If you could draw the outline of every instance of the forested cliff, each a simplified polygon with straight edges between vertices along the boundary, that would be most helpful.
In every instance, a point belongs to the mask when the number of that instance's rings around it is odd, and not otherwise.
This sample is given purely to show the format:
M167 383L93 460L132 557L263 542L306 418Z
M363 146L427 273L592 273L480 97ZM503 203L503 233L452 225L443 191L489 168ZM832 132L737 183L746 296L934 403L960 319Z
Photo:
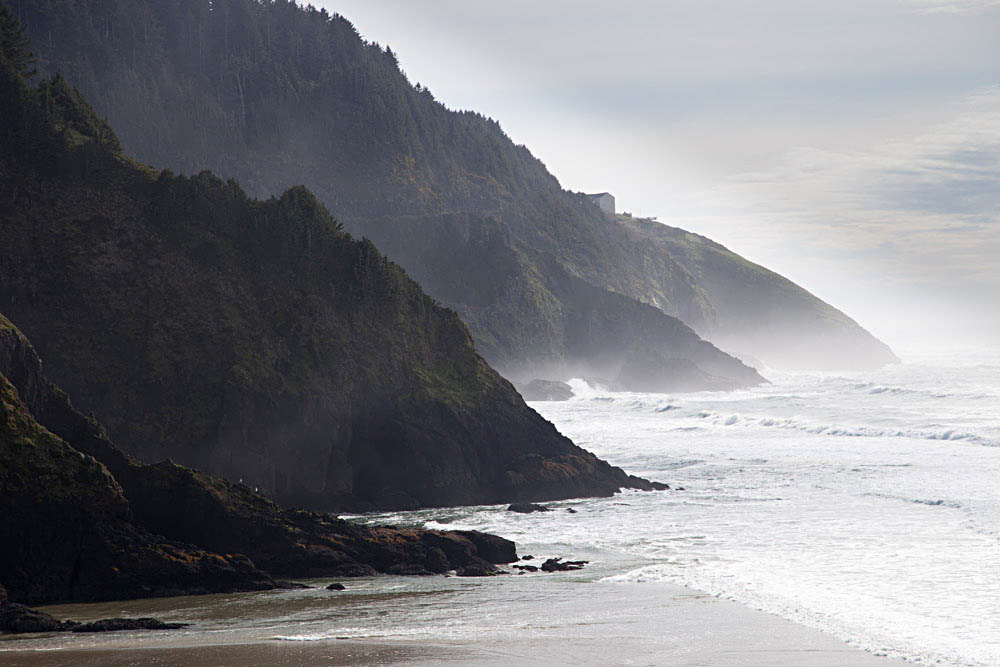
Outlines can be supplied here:
M0 86L0 305L37 346L50 376L106 425L118 444L149 461L168 457L265 490L281 502L326 510L417 507L610 494L622 486L650 487L577 447L526 405L515 390L477 354L467 328L453 312L437 304L370 243L347 235L307 190L299 186L265 202L251 199L234 183L205 172L190 178L141 166L122 153L114 133L60 75L31 86L28 68L6 54Z
M267 197L304 182L349 230L365 235L417 278L429 293L460 312L485 358L515 380L542 373L615 375L625 363L652 352L663 358L690 360L715 382L741 387L762 380L751 369L698 343L697 334L675 322L674 315L705 337L737 337L744 352L779 361L782 345L756 346L781 332L790 339L804 336L782 325L782 317L814 322L823 339L804 329L805 362L853 364L860 361L824 344L829 340L844 340L868 354L862 363L889 361L892 354L848 318L814 298L786 301L767 284L751 282L742 299L752 316L726 317L731 303L701 285L701 271L670 247L658 245L652 262L645 261L650 249L624 226L609 221L585 197L566 191L525 146L514 146L496 122L473 112L448 111L426 88L407 80L390 48L364 42L345 18L282 1L235 0L119 3L103 0L72 2L21 0L15 5L39 47L42 70L63 72L117 128L126 148L139 159L192 174L205 167L238 180L254 194ZM661 312L629 320L638 300ZM622 321L614 331L589 322ZM777 299L779 311L763 306ZM586 355L598 349L600 362ZM462 259L489 256L488 262Z
M32 345L10 321L0 314L0 608L7 592L14 602L33 604L272 589L289 585L271 575L303 577L364 576L382 572L401 574L441 573L449 569L474 568L477 573L492 573L494 564L517 559L513 542L474 531L441 531L359 525L314 512L284 509L248 488L167 461L146 466L111 443L101 425L75 410L66 394L42 374L42 365Z

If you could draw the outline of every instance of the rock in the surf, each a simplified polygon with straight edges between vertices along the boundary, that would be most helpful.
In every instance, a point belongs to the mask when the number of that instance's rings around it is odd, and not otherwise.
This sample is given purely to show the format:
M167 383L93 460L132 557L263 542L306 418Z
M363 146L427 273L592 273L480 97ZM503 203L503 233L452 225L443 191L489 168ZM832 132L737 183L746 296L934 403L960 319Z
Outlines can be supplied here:
M508 511L527 514L527 513L542 512L546 512L551 511L549 507L540 504L532 503L515 503L508 506Z

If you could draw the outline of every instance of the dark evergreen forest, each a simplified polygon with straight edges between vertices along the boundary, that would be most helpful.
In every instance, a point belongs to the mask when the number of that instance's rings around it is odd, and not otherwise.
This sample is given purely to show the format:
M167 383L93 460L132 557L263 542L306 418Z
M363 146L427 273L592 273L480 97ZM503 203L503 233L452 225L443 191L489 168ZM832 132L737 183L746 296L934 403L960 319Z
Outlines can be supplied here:
M261 151L287 153L292 160L300 147L330 158L329 168L352 166L351 176L386 176L374 167L406 155L399 169L429 160L438 169L450 162L493 175L507 187L517 184L530 157L526 150L513 147L495 122L473 112L454 113L435 103L430 90L406 80L391 49L361 40L353 26L341 16L283 0L197 0L120 2L115 0L13 2L14 9L41 47L41 70L62 73L106 111L131 151L141 159L156 159L179 171L196 172L226 157ZM275 182L278 165L262 164L257 178L244 184L258 194L269 195L282 188Z
M101 0L13 0L12 6L35 42L41 72L62 72L115 127L125 149L138 160L192 175L205 168L237 181L252 194L266 198L299 184L307 185L352 233L366 236L416 278L430 294L456 310L471 328L480 352L510 377L526 380L535 375L600 374L614 376L639 347L654 346L662 357L691 359L691 333L672 319L677 317L701 335L770 362L876 364L892 358L891 352L847 317L780 276L747 261L702 237L662 225L653 230L622 221L610 223L585 196L567 191L525 147L513 144L496 122L475 112L448 110L427 89L407 79L390 47L364 41L347 18L284 0L179 0L175 2ZM754 381L739 364L709 363L701 356L702 370L740 382ZM665 314L628 320L639 301ZM625 325L614 329L593 323L624 319ZM609 293L597 301L588 296L593 288Z

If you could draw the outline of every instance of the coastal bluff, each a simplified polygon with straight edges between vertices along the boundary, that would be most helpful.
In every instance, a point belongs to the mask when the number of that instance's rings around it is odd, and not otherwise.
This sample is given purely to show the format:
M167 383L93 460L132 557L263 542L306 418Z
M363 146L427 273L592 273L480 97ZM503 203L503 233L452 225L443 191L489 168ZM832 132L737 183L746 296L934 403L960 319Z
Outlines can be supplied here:
M46 0L21 0L17 4L47 74L63 73L115 127L127 152L144 162L187 174L206 169L235 180L256 197L278 196L293 184L304 184L353 234L366 237L407 271L429 295L455 310L469 327L480 355L518 384L539 376L557 380L593 375L615 379L631 355L652 353L694 364L696 371L664 379L689 391L760 384L764 379L731 355L753 356L776 368L872 368L896 361L892 351L844 314L793 283L700 236L654 222L616 216L612 195L569 192L528 146L516 144L497 121L472 110L450 110L426 88L408 79L392 49L366 40L345 16L308 6L238 0L116 4L82 1L54 7Z
M116 444L144 462L171 460L262 492L281 505L331 512L499 503L610 495L622 488L656 488L576 446L524 403L517 391L479 356L467 327L454 312L441 306L369 242L349 236L307 189L298 186L266 201L252 199L235 183L204 172L190 178L140 165L124 154L113 131L59 75L32 86L19 73L6 74L0 118L8 131L0 136L0 305L37 348L50 378L105 427Z
M100 424L76 411L65 394L41 373L41 363L32 346L13 325L0 314L0 572L11 601L24 604L105 600L274 589L289 586L276 576L296 577L431 574L471 568L492 573L496 564L518 560L513 541L474 531L437 531L387 526L367 526L304 510L287 510L242 486L168 462L147 466L113 446Z

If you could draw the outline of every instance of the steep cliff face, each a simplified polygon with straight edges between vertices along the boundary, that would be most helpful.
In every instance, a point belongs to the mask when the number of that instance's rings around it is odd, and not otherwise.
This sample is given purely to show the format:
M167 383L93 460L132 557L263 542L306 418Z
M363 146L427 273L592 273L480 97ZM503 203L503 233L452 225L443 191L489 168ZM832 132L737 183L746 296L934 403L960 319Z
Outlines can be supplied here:
M634 262L645 267L648 274L658 284L671 284L671 276L681 274L687 283L696 287L686 298L664 295L653 284L641 295L646 302L667 304L667 310L691 322L698 333L730 352L745 352L777 367L797 369L864 369L898 361L892 351L849 317L785 278L743 258L707 238L653 221L637 219L620 219L618 223L627 235L635 252Z
M649 236L607 219L586 197L566 191L526 147L514 145L495 122L473 112L450 112L426 89L407 81L390 49L363 42L347 19L292 4L233 0L118 3L92 0L56 5L38 0L23 0L16 5L37 42L45 71L65 73L117 127L128 150L143 160L189 173L205 168L236 178L257 196L273 195L302 182L354 233L367 235L419 280L448 267L447 284L425 282L428 293L457 308L469 324L485 357L505 371L549 363L586 370L572 347L588 330L571 330L561 313L583 307L571 294L556 294L543 285L554 277L536 256L597 288L650 304L719 343L738 345L738 351L781 365L878 365L895 359L886 347L838 311L785 280L753 280L748 289L745 261L731 253L690 252L686 244L649 243ZM454 240L477 239L483 218L495 220L515 261L466 262ZM670 359L684 359L684 337L644 352ZM411 248L411 240L425 233L437 244ZM462 284L479 286L474 295L453 293ZM645 336L641 323L629 323L637 339ZM615 354L617 346L601 347L602 354ZM744 385L737 370L728 379ZM490 283L513 285L505 289L489 288ZM440 239L446 229L457 238Z
M359 525L304 510L286 510L249 489L170 462L147 466L113 446L100 424L74 410L66 395L42 374L41 363L29 341L0 314L0 579L8 586L15 601L29 604L270 589L277 584L247 557L271 573L287 576L361 576L383 572L403 574L436 573L468 567L491 571L491 564L517 560L513 542L474 531L439 531Z
M453 312L438 305L370 243L346 235L305 188L292 188L279 198L261 202L247 197L235 182L224 182L206 172L189 179L139 166L120 153L115 135L62 78L44 80L36 90L9 72L3 90L0 178L0 303L39 348L51 377L106 425L118 444L148 461L167 457L267 491L283 503L325 510L417 507L610 494L623 486L649 486L577 447L526 405L515 390L477 354L467 328Z
M754 370L705 341L680 320L619 293L597 287L570 271L551 253L524 247L514 241L495 217L444 216L396 217L372 224L367 230L378 245L407 265L422 285L456 310L469 327L483 356L515 382L525 382L537 377L596 376L613 379L638 356L654 356L683 361L702 370L699 374L678 374L666 369L657 382L676 391L741 387L758 384L765 380ZM641 390L639 386L626 382L622 387Z
M30 604L55 601L112 599L198 592L223 592L274 588L274 582L245 557L220 555L158 537L132 523L128 503L118 482L100 462L76 450L37 422L5 373L19 379L27 395L40 402L45 382L37 372L37 357L16 330L0 315L0 577L13 600Z

